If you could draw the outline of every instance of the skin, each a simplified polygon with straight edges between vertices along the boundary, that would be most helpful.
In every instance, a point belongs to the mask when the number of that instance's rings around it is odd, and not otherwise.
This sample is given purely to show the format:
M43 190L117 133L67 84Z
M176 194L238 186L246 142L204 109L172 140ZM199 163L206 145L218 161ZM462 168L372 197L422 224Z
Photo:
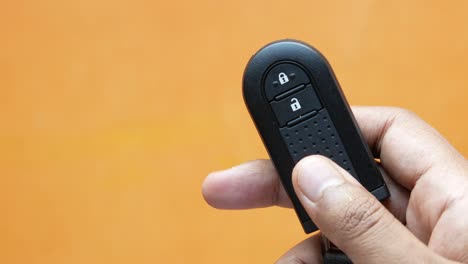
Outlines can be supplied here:
M354 263L468 263L468 164L465 158L459 153L434 129L414 114L404 109L387 107L354 107L353 112L364 136L375 157L380 159L380 166L392 196L381 204L350 175L330 160L318 155L306 157L299 162L294 169L292 178L296 194L312 219L321 231L314 234L291 249L280 258L276 263L322 263L320 237L320 232L347 254ZM254 160L227 170L211 173L204 181L202 189L205 200L213 207L221 209L247 209L274 206L291 207L291 203L270 160Z

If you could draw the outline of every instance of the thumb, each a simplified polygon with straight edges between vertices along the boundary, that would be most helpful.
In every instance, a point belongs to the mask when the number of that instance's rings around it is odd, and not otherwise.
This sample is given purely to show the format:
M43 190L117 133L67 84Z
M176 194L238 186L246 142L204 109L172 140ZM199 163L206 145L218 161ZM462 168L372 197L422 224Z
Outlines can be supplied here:
M296 193L302 204L314 222L320 229L322 233L349 256L354 263L414 263L415 259L421 260L420 264L430 256L435 257L428 248L413 235L371 194L366 190L348 173L330 160L322 156L310 156L300 161L296 166L293 172L293 182Z

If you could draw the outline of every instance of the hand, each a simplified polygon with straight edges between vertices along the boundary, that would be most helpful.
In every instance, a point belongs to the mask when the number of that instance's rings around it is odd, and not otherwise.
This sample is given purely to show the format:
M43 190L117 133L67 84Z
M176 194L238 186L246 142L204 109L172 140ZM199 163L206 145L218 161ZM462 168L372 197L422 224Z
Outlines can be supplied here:
M299 162L293 172L293 182L296 193L308 213L324 235L348 255L354 263L451 263L451 260L468 263L468 162L439 133L411 112L402 109L382 107L354 107L353 111L363 134L375 157L380 159L380 166L392 196L381 204L350 175L330 160L321 156L309 156ZM224 209L243 209L265 207L274 205L286 207L291 207L291 203L280 183L273 165L269 160L257 160L223 171L210 174L203 184L203 194L207 202L214 207ZM322 259L318 232L282 255L277 263L321 263Z

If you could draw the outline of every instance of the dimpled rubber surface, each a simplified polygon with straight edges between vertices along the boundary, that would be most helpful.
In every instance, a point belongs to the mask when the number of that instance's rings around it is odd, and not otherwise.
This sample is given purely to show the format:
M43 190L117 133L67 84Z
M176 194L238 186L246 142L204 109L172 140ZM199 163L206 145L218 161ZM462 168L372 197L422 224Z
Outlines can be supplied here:
M296 164L302 158L310 155L317 154L325 156L329 158L351 174L353 177L357 178L357 176L335 127L330 118L326 109L321 109L318 114L292 127L284 127L280 129L282 135L287 146L291 156Z

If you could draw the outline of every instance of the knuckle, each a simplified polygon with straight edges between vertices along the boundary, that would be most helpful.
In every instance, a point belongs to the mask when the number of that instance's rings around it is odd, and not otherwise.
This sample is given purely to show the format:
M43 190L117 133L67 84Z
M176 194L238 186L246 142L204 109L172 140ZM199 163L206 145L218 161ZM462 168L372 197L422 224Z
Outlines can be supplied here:
M414 112L410 110L405 108L395 107L395 119L420 119L418 115Z
M377 200L372 197L363 197L351 200L344 210L342 211L338 227L339 232L341 232L349 239L361 237L366 233L371 230L375 228L381 220L385 214L385 211L382 206Z
M391 107L389 108L393 110L393 112L403 114L408 114L410 115L414 113L410 110L406 108L400 107Z

